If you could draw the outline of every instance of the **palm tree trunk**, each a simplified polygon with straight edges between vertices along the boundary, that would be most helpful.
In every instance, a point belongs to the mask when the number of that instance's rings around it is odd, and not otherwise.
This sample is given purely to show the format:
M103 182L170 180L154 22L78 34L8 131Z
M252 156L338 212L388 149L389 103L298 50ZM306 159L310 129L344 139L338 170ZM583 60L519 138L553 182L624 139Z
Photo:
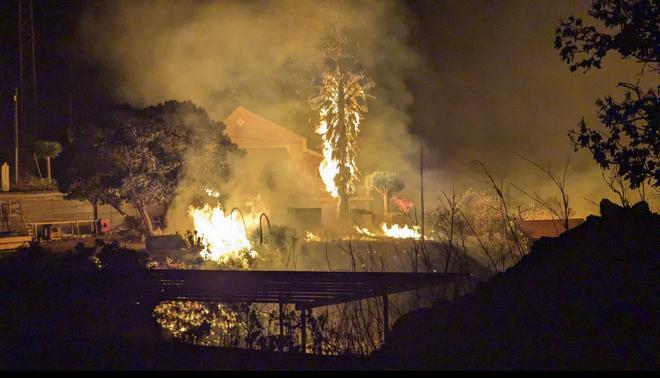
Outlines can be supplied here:
M50 156L46 156L47 166L47 175L49 182L51 179L51 167Z
M338 217L341 222L347 222L349 219L349 207L348 196L347 194L340 191L339 195L340 199L338 209Z
M99 235L98 208L98 203L99 202L95 201L92 203L93 207L93 216L95 227L95 235L97 236Z
M383 192L383 198L384 204L383 202L384 208L384 213L389 213L389 192L385 192L384 194Z

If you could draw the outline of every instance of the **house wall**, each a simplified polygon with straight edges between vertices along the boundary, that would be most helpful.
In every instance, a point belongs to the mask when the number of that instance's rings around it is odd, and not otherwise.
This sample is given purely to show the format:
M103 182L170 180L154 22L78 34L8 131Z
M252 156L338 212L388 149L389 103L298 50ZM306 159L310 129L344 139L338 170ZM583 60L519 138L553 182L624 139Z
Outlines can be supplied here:
M318 173L318 168L323 158L321 154L307 148L307 139L259 115L239 106L224 121L228 136L243 149L248 150L246 159L250 161L249 165L261 179L268 177L269 167L274 159L289 159L299 172L294 174L291 180L297 180L300 175L306 175L310 180L309 186L306 190L308 199L303 200L293 192L290 197L282 197L277 203L269 204L273 219L287 219L288 207L297 208L321 208L323 224L329 224L336 219L338 200L333 198L325 191L325 187ZM349 204L350 209L369 209L371 200L369 193L361 187L357 196L350 199Z

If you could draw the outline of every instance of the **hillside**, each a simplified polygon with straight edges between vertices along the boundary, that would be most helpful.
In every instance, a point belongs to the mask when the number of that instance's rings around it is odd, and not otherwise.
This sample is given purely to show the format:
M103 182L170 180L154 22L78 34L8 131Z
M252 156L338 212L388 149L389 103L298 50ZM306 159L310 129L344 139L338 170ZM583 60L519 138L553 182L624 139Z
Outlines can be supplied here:
M601 216L590 216L585 223L557 238L543 238L533 246L530 253L515 266L495 276L471 293L452 302L438 303L432 308L409 313L397 322L386 345L374 355L370 362L374 368L403 369L657 369L660 346L658 335L658 270L660 259L660 216L650 212L646 203L641 202L630 208L622 208L604 199L600 204Z

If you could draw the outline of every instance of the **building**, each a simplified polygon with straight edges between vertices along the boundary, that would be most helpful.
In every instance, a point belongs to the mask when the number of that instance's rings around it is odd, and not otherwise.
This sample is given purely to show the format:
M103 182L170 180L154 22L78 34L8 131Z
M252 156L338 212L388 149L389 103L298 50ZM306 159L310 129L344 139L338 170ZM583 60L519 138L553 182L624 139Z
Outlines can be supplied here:
M530 245L542 237L557 237L564 232L567 231L564 225L564 220L552 219L550 220L530 220L517 222L517 226L528 239ZM581 218L572 218L568 220L569 230L574 228L583 223L585 220Z
M247 151L246 158L252 166L259 167L258 176L267 174L273 161L289 161L294 169L288 181L296 181L306 177L305 190L308 198L304 200L293 194L278 202L269 209L269 216L273 216L278 223L298 224L305 227L318 228L335 216L338 200L328 194L318 173L318 167L323 158L319 152L308 148L306 138L243 107L239 106L224 119L227 133L231 140ZM34 192L0 192L0 235L6 238L5 248L15 247L17 234L21 237L19 245L37 236L45 237L55 230L63 237L73 237L96 234L98 225L94 219L94 209L90 201L68 200L64 198L64 194L56 190ZM111 229L115 229L124 223L125 218L109 205L98 205L97 212L98 219L103 219ZM369 209L371 197L362 185L358 196L350 198L350 209ZM166 211L162 206L150 206L149 211L154 221L154 226L159 228ZM122 208L129 216L138 217L138 212L127 202Z
M252 158L268 160L270 155L275 155L289 159L296 163L303 170L311 175L315 172L324 157L318 152L307 148L307 139L241 106L239 106L223 120L226 127L226 132L233 142L248 151L248 156Z
M296 195L278 197L284 199L270 205L272 213L279 219L286 218L289 223L296 223L297 213L304 219L305 224L320 213L321 223L331 222L332 218L336 216L338 199L332 197L327 192L318 172L319 165L323 159L322 154L308 147L306 138L241 106L237 106L223 121L226 127L226 132L233 142L248 152L246 158L257 173L267 175L270 170L270 164L275 160L288 160L295 168L290 180L303 180L303 175L309 184L305 188L306 193L305 200ZM358 194L349 200L349 207L356 210L360 209L368 210L372 199L370 194L362 184L358 189Z

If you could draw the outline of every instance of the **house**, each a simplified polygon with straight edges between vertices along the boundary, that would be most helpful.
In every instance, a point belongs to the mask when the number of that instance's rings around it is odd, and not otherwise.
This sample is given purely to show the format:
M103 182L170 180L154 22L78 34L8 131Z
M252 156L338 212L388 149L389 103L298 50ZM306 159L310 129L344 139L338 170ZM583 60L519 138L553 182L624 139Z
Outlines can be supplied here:
M270 210L277 218L292 221L291 216L304 213L306 218L311 214L318 214L320 209L321 223L328 224L336 214L338 199L331 197L327 192L318 172L318 168L323 158L321 153L308 147L306 138L239 105L224 120L227 135L241 148L247 151L246 158L249 162L250 166L256 174L269 175L273 161L287 160L294 168L288 179L292 182L305 180L304 197L293 192L286 196L277 196L278 200L268 204ZM368 209L371 201L371 194L361 185L356 196L350 198L349 205L350 209ZM255 193L253 195L261 194L263 196L269 193ZM257 192L259 188L250 188Z
M564 232L567 231L564 225L564 221L557 219L552 219L548 220L535 220L521 221L517 222L517 226L530 242L530 245L542 237L557 237ZM568 219L568 224L569 230L583 223L586 220L579 218Z
M268 154L281 154L295 162L303 169L310 174L316 170L324 157L318 152L307 148L307 139L239 105L235 110L230 113L224 120L226 127L226 132L232 141L247 151L249 155L267 158Z

